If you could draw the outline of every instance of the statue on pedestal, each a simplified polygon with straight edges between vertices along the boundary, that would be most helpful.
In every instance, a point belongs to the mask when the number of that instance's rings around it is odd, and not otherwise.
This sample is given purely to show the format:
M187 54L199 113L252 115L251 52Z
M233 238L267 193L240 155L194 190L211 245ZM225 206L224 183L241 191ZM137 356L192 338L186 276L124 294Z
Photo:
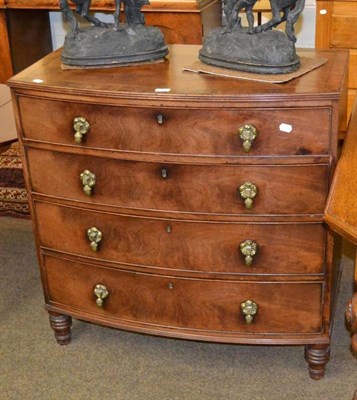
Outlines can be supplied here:
M162 33L158 28L145 26L144 14L140 12L143 5L150 4L148 0L115 0L114 20L112 24L105 23L90 15L91 0L71 0L76 6L76 12L90 23L89 27L81 28L75 15L70 8L68 0L60 0L59 4L65 19L69 22L71 30L66 36L62 56L62 63L71 66L81 67L112 66L135 63L155 61L164 57L169 53ZM125 23L119 23L122 4L125 17Z
M295 44L296 40L294 26L304 8L305 0L270 0L272 18L264 24L254 27L254 6L258 0L223 0L222 10L225 16L226 23L224 27L213 29L204 39L203 46L200 52L199 57L202 62L213 65L227 68L257 73L274 74L288 73L297 70L300 66L300 60L296 53ZM249 26L243 28L239 14L243 8L245 10ZM286 22L285 33L274 29L283 22Z

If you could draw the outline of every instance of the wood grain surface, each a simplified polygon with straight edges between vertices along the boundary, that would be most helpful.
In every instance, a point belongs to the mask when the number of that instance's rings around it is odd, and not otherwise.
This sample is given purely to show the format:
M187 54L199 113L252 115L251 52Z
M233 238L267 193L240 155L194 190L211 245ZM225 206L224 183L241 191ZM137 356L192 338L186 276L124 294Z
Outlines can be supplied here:
M123 319L130 325L131 321L150 325L153 331L158 330L162 327L177 329L191 328L203 331L211 331L236 332L248 334L257 333L319 333L321 329L321 313L322 287L321 283L258 283L189 279L166 277L107 269L86 264L72 262L55 258L46 257L45 266L49 291L49 304L76 309L91 314L93 318L97 315L116 319L118 326ZM259 307L256 319L251 325L247 325L240 310L240 304L249 299L255 301ZM110 293L102 310L96 306L93 288L98 283L105 285Z
M9 84L12 88L20 85L22 89L39 90L44 95L53 98L55 93L58 100L64 97L68 100L102 103L107 105L118 103L123 106L135 100L140 102L141 107L152 106L165 103L166 107L171 106L174 100L176 106L182 104L204 108L210 103L210 108L214 102L216 108L244 105L244 107L257 106L270 100L269 107L275 107L277 101L280 105L290 106L293 100L301 106L309 107L313 100L318 101L320 105L326 104L331 105L331 100L339 100L347 70L346 62L349 54L345 51L332 52L328 51L301 50L300 54L307 57L327 58L328 62L321 67L286 84L280 85L268 83L234 80L183 71L183 67L191 64L197 59L200 46L188 45L173 45L169 47L170 54L164 63L139 66L107 69L95 69L90 71L80 70L61 70L60 51L53 53L11 79ZM156 93L155 88L171 88L169 93ZM42 84L33 83L34 77L45 80Z
M162 164L151 162L138 162L107 159L104 163L101 158L38 150L31 148L26 151L30 168L32 191L59 198L140 210L157 210L169 212L233 215L258 215L323 214L328 190L328 165L271 166L267 165L253 166L198 165ZM240 196L237 189L246 182L251 182L259 189L251 210L246 208L244 201ZM84 192L79 176L86 169L96 174L96 184L92 196L88 197ZM167 175L167 179L162 177L163 169Z
M112 107L64 101L51 101L20 96L19 101L22 116L23 132L25 138L59 144L74 145L73 119L78 116L85 117L90 124L90 131L80 146L93 148L151 153L193 155L236 156L315 155L329 154L329 135L331 112L330 108L264 108L216 110L214 107L210 110L166 108L142 108ZM240 126L253 125L258 129L259 135L253 143L249 154L245 153L238 131ZM290 133L281 129L281 124L289 125L292 131ZM157 123L160 115L163 123ZM57 117L61 112L61 119Z
M331 188L325 212L325 220L332 228L352 242L357 246L357 177L356 175L357 167L357 102L356 100L344 146L338 165Z
M116 268L123 268L122 263L130 264L144 270L149 268L154 272L164 274L169 268L172 273L197 275L198 273L225 278L229 275L239 276L256 275L263 279L273 274L296 275L309 274L322 274L324 270L325 246L325 230L322 224L293 223L289 224L269 223L228 223L198 222L164 219L154 219L104 213L69 207L62 207L52 204L36 202L36 214L38 221L38 229L41 246L49 249L117 263ZM256 241L258 249L251 267L245 266L245 260L239 249L239 245L248 239ZM93 252L90 248L86 232L92 226L97 227L104 235L97 252Z

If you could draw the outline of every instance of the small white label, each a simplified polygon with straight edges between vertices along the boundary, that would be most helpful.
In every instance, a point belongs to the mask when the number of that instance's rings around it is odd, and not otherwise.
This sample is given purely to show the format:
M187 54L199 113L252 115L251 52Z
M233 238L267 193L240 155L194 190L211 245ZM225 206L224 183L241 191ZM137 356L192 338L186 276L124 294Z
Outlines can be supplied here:
M323 10L320 10L319 14L320 12L320 15L326 15L327 14L327 10L325 9L321 9Z
M279 127L280 131L286 133L291 133L293 129L292 125L284 123L281 123Z
M41 79L33 79L33 82L36 83L42 83L45 82Z
M155 91L157 93L168 93L172 90L169 88L156 88Z

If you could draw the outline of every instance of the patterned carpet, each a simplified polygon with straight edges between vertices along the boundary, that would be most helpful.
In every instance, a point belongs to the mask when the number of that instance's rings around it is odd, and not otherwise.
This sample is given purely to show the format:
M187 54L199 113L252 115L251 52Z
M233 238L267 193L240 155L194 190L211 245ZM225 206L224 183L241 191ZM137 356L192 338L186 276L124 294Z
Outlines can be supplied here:
M10 216L24 218L29 218L29 210L27 192L25 188L20 150L18 142L14 142L7 150L0 154L0 216Z

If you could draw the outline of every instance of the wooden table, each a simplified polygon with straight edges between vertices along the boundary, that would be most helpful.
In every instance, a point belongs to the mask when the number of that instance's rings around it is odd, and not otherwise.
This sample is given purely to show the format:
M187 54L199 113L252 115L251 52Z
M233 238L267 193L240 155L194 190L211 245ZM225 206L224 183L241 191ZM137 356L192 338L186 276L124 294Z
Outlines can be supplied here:
M331 227L334 230L357 246L357 145L357 101L355 101L348 132L346 138L342 155L337 167L332 186L325 214L325 220ZM352 347L357 353L357 257L356 255L355 266L355 292L348 305L346 315L349 322L354 333L352 340Z

